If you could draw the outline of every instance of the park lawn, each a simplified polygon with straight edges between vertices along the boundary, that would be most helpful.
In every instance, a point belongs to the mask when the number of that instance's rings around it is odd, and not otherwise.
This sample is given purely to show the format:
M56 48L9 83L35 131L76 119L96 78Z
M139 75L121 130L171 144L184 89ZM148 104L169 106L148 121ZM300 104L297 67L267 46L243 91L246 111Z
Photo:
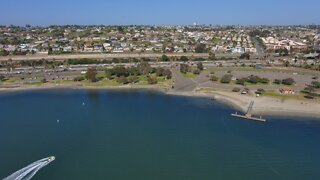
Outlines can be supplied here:
M94 82L86 81L84 83L85 86L93 86L97 87L110 86L119 86L123 85L119 83L114 79L111 80L105 79L102 80L98 82Z
M98 78L101 78L102 79L106 77L105 73L99 73L95 76Z
M182 73L183 77L188 78L195 78L198 76L192 73L185 73L187 74Z
M167 80L163 77L157 77L157 81L160 82L165 82Z
M147 76L145 76L141 75L143 76L138 76L140 82L141 81L146 81L147 83L148 80Z
M12 78L5 80L2 82L12 83L16 82L16 79Z
M48 83L59 84L67 84L72 83L75 81L67 80L51 80L53 81L49 81Z
M291 95L287 95L281 94L277 91L273 90L269 90L262 92L262 94L260 95L270 97L280 98L284 100L287 99L304 99L304 98L303 94L297 93L299 94Z
M41 82L25 82L22 84L27 85L42 85L45 83Z

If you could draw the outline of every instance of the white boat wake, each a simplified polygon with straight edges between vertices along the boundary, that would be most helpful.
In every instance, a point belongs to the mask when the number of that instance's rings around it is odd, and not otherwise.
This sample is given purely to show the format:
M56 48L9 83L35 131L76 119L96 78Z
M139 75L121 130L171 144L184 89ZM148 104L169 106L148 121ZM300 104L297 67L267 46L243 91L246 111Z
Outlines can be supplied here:
M18 171L3 179L4 180L29 180L41 169L56 159L55 158L54 156L50 156L52 157L45 158L37 161L29 165Z

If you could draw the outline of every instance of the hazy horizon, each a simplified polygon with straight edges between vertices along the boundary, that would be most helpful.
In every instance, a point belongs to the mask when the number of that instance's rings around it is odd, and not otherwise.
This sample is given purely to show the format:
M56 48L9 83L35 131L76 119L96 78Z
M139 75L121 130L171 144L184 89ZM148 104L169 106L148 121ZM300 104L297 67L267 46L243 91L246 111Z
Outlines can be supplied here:
M33 27L38 27L43 28L53 26L97 26L114 27L121 26L126 27L135 26L158 27L173 26L177 27L181 26L182 27L193 26L194 24L192 23L190 24L52 24L44 25L24 24L0 24L0 26L4 26L8 27L12 26L23 27L28 26L26 25ZM196 25L200 27L203 26L222 27L234 26L249 27L258 27L262 26L269 27L280 27L285 26L283 27L298 26L320 26L320 22L319 24L281 24L277 25L265 24L248 25L246 24L224 24L226 25L218 24L198 24Z
M214 2L207 0L200 0L196 2L189 0L181 0L171 1L167 0L159 1L141 0L138 2L133 2L128 0L124 0L120 2L97 0L88 1L80 0L76 1L72 0L66 2L61 0L57 0L53 2L45 2L38 0L29 1L17 0L6 1L2 2L3 9L0 13L0 25L16 25L23 26L27 24L35 26L64 25L159 25L190 25L194 23L210 25L243 25L247 26L254 25L307 25L320 24L320 18L318 18L317 7L320 7L320 2L315 0L311 0L307 2L296 0L289 1L289 0L278 1L274 0L264 1L258 3L252 0L237 1L233 0L227 2Z

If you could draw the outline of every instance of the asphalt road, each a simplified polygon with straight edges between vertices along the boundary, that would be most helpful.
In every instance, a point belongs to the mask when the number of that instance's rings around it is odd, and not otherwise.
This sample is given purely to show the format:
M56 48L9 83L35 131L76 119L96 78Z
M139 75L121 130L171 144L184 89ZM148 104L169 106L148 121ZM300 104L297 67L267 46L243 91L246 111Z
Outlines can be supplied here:
M90 59L102 59L123 58L158 58L162 56L164 54L160 53L140 53L142 54L134 53L122 53L116 54L114 53L110 54L96 53L88 54L84 54L78 53L80 54L74 54L54 55L50 55L40 54L21 56L0 56L0 61L6 61L10 60L10 59L14 61L31 60L43 60L41 59L50 60L60 60L77 59L81 59L85 58ZM184 56L196 58L208 58L210 54L206 53L166 53L165 55L169 57L178 57ZM221 54L216 54L216 57L220 57L227 58L234 57L232 58L240 57L240 54L232 54L225 53ZM257 57L254 53L252 56L253 59Z
M261 46L257 39L256 38L252 38L253 42L254 41L257 51L257 55L262 57L266 55L265 54L264 50Z
M39 60L43 59L48 60L58 60L79 59L85 59L83 58L92 59L102 59L123 58L158 58L162 56L163 54L150 53L132 54L128 54L122 53L120 54L75 54L55 55L36 55L16 56L0 56L0 61L6 61L10 59L14 61L31 60ZM209 57L209 53L167 53L169 54L165 54L169 57L179 57L183 56L192 57L206 58Z
M192 91L197 87L197 83L193 80L192 79L183 77L181 73L180 72L179 67L176 67L172 69L172 72L175 79L175 83L174 86L173 91L177 91L184 92Z

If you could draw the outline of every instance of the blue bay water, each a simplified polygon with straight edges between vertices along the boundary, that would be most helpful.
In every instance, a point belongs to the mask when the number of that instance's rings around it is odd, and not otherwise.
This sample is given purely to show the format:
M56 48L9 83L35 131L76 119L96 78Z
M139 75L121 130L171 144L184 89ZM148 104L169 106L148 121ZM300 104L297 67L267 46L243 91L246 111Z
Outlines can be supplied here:
M41 170L33 179L46 180L68 180L72 179L83 180L152 180L200 180L222 179L231 180L244 179L249 180L290 179L309 180L320 179L320 119L272 117L267 117L269 121L265 123L259 123L237 119L229 116L235 109L221 103L204 98L172 96L156 92L143 90L126 91L84 90L47 90L41 91L20 92L0 95L0 179L35 161L52 155L56 156L56 160Z

